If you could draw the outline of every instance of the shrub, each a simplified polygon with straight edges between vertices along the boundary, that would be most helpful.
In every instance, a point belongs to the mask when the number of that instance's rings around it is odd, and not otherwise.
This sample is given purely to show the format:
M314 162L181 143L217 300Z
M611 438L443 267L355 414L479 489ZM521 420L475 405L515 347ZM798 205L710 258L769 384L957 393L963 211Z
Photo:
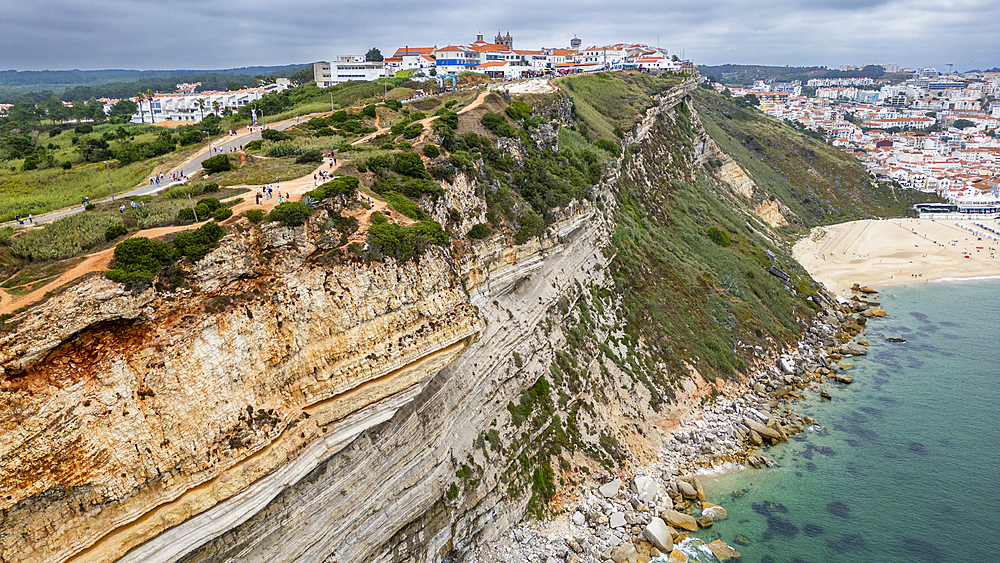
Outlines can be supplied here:
M725 231L713 227L708 230L708 237L716 244L723 247L727 247L731 245L731 240L729 234Z
M93 126L90 124L80 124L75 127L75 132L80 135L88 134L93 131Z
M92 203L88 203L85 207L85 210L92 210L96 208L96 204Z
M364 163L360 163L357 165L357 169L359 173L365 173L367 172L367 168Z
M193 261L198 261L210 252L212 249L225 234L225 228L215 222L209 222L195 230L181 233L174 239L174 245L183 256Z
M527 210L520 216L519 221L521 226L515 235L515 240L517 244L523 244L532 237L540 235L545 232L546 224L543 218L532 210Z
M405 176L415 178L430 179L430 175L427 171L420 156L415 153L399 153L394 155L393 171Z
M406 139L411 139L415 138L419 136L423 130L423 125L420 123L413 123L406 126L402 133L405 140Z
M426 213L416 204L404 196L394 191L387 191L381 195L395 210L412 219L420 220L428 218Z
M374 104L370 104L365 106L360 113L361 116L371 118L376 118L376 107Z
M458 128L459 115L453 111L441 110L435 124L441 124L453 131Z
M423 148L423 154L427 157L433 159L440 155L440 150L436 145L430 144L426 144Z
M220 222L225 220L229 218L233 215L233 211L227 207L223 207L217 210L212 213L212 218L216 221Z
M369 230L369 243L377 250L383 254L401 261L411 260L422 254L431 245L439 245L446 246L450 244L448 236L439 224L433 221L422 221L413 226L408 227L386 222L382 216L382 221L377 222L373 213L371 226Z
M280 221L286 226L293 227L302 225L311 214L312 210L309 206L301 202L286 202L278 205L268 214L268 221Z
M53 129L51 129L48 133L49 137L51 138L61 134L62 130L57 128Z
M277 158L296 155L301 153L301 149L295 145L287 144L280 144L270 147L266 152L266 156L274 158Z
M519 101L515 101L506 110L507 115L509 116L514 120L519 122L530 118L533 110L533 108L529 105Z
M492 233L492 229L487 225L483 223L479 223L474 225L467 234L468 237L472 239L483 239L487 237Z
M64 161L61 165L62 169L66 170L70 170L72 167L72 162L68 160Z
M341 176L325 183L316 189L309 192L306 195L315 200L320 201L327 198L343 195L354 196L359 185L358 178L351 176Z
M202 162L202 167L210 174L232 170L233 166L226 154L221 154L209 158Z
M321 137L336 136L338 133L329 127L323 127L323 128L316 130L314 134L315 137Z
M619 151L616 144L606 139L600 139L593 143L595 147L603 150L613 155L617 155Z
M127 234L128 230L123 224L119 223L119 224L110 225L105 232L105 237L106 241L111 241L124 235Z
M262 210L258 209L251 209L244 212L244 216L247 218L250 223L255 224L259 224L264 219L264 215Z
M516 136L516 132L503 115L496 113L485 113L481 119L481 124L488 130L500 137L512 137Z
M114 249L114 267L105 274L107 278L120 283L151 279L158 272L161 267L174 261L175 254L168 244L143 237L135 237L119 243Z
M261 132L261 138L265 140L274 141L284 141L291 140L291 135L286 132L273 129L266 129Z
M257 151L262 149L263 139L256 139L245 144L243 148L247 151Z
M318 149L312 149L304 152L295 159L296 164L319 163L323 161L323 153Z

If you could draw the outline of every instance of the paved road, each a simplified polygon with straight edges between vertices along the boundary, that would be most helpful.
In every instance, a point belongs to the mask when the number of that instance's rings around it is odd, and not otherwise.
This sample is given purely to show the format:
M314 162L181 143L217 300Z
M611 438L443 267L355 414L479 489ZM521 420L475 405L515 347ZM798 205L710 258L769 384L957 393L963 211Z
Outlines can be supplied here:
M181 173L188 177L201 169L201 163L211 156L207 147L202 152L165 174L165 178L158 184L154 183L148 183L122 193L116 193L115 201L124 201L129 198L152 194L183 182L169 182L168 179L172 174ZM223 136L215 137L210 141L216 148L215 154L229 153L231 149L236 152L240 146L262 137L260 132L247 133L244 126L243 133L236 136ZM34 225L51 222L84 211L83 206L74 206L34 217ZM294 119L283 123L267 125L270 129L283 130L296 124ZM13 221L3 224L18 227L30 227L25 218L25 225L18 225ZM111 196L95 200L91 203L111 202Z

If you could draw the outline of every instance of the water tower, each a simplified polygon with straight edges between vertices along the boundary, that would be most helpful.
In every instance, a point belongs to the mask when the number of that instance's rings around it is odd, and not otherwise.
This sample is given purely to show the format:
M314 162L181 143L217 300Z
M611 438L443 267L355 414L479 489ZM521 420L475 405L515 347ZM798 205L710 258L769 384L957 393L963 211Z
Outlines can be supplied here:
M582 45L582 40L578 38L574 34L574 38L570 41L571 49L573 49L579 51Z

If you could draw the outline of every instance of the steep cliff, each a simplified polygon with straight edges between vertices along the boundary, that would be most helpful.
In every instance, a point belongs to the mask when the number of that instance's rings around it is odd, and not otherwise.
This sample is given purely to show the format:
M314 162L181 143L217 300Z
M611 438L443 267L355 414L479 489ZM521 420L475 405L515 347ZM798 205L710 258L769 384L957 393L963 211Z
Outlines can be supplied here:
M95 276L16 318L16 331L0 334L0 489L0 561L440 561L497 536L526 515L542 516L594 476L629 472L655 458L675 421L677 397L710 399L728 379L737 380L793 340L810 317L811 280L790 259L779 226L796 218L789 204L722 150L691 104L695 83L628 74L631 110L611 116L595 93L616 85L611 73L597 85L577 80L573 92L584 110L573 117L582 133L622 130L621 152L584 196L544 211L548 225L536 236L524 236L532 198L510 190L522 168L533 166L529 133L495 144L507 148L464 163L439 200L422 200L426 212L441 223L457 212L449 226L457 235L488 219L497 229L484 240L455 240L451 248L433 247L414 261L331 258L325 211L316 212L302 228L270 224L232 229L218 249L153 286L128 288ZM739 453L729 444L716 452L720 460ZM558 117L567 119L566 99L560 95ZM789 272L787 282L767 271Z

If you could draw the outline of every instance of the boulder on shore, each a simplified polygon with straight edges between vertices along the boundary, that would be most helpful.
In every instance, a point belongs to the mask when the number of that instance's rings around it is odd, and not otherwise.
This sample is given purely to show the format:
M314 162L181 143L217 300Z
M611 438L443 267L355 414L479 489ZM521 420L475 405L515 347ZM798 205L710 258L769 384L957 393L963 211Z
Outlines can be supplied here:
M675 484L677 485L677 489L685 499L695 499L697 496L697 490L690 484L684 481L679 481Z
M690 483L694 488L697 495L697 499L702 501L705 499L705 495L704 490L702 485L697 477L691 477Z
M748 417L744 417L744 424L753 431L765 438L780 439L781 435L780 432L775 429L766 426Z
M670 509L666 509L661 515L669 526L695 532L698 528L697 521L692 516Z
M649 523L644 528L642 532L643 537L663 553L668 553L673 550L673 534L671 529L660 517L652 517Z
M722 506L707 502L701 502L702 511L702 515L710 516L717 521L724 520L728 518L727 510Z
M741 554L733 548L720 540L716 540L708 544L708 547L720 562L725 563L729 561L741 561Z

